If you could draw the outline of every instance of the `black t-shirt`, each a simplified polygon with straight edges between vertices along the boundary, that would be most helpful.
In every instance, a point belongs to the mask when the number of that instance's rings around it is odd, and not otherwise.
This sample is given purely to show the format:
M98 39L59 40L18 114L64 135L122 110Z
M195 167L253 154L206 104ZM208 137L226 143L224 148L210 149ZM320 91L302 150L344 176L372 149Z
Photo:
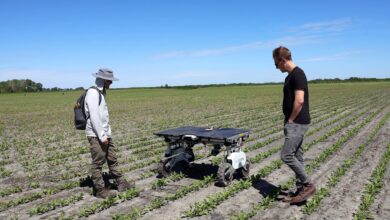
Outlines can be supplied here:
M283 102L283 112L285 116L285 123L287 122L291 114L293 109L293 105L295 97L294 90L304 90L304 103L300 112L294 121L294 123L305 124L310 124L309 103L309 94L307 80L304 71L298 67L295 67L291 73L286 77L283 90L284 95Z

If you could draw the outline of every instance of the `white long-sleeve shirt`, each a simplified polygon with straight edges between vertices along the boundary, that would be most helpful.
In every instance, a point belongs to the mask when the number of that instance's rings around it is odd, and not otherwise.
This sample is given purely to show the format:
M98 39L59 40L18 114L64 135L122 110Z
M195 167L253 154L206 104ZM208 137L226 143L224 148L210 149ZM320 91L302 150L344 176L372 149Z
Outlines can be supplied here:
M85 103L84 107L87 118L88 118L85 131L87 137L98 137L101 142L104 142L107 138L111 138L111 129L109 123L109 117L107 104L103 95L101 95L101 102L99 106L99 92L92 88L88 90L85 99ZM103 87L96 87L101 91L103 91Z

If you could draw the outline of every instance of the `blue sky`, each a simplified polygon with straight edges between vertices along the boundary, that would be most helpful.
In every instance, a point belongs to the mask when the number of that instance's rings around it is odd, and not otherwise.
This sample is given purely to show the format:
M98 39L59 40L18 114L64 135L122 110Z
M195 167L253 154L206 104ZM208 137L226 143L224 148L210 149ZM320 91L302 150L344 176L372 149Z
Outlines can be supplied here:
M119 81L114 83L112 87L136 87L147 86L250 82L254 83L283 81L286 75L275 69L272 57L272 49L282 44L291 49L294 62L305 70L308 79L363 77L389 78L390 24L390 1L354 1L350 0L326 1L299 1L175 0L156 0L128 1L110 0L0 0L0 81L12 79L29 79L43 83L44 87L74 88L80 86L87 87L93 84L94 80L91 74L102 67L111 68Z

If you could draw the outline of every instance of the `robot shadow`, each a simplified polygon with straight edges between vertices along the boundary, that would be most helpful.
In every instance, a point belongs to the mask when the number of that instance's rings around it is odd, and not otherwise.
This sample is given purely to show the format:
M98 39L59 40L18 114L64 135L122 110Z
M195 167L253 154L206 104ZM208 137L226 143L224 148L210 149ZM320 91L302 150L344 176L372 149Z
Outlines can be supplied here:
M190 178L200 180L204 179L205 176L214 175L212 174L216 175L218 171L218 167L220 166L215 165L202 163L200 164L195 163L191 163L189 167L185 170L183 171L189 179Z

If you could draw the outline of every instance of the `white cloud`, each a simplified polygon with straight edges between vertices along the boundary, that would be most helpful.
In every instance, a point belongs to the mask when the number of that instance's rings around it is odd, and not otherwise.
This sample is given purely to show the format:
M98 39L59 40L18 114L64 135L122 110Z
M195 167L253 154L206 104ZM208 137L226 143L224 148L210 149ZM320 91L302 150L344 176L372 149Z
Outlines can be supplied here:
M246 50L274 47L280 45L290 45L288 46L296 45L314 43L321 41L321 39L319 36L311 35L305 36L294 36L286 37L274 40L266 41L259 41L246 44L236 45L219 48L214 48L204 49L189 51L175 51L158 54L152 57L155 59L167 59L171 58L192 57L199 57L212 56L223 55L241 51Z
M322 34L327 33L340 32L345 30L352 25L352 18L347 17L329 21L319 22L315 22L307 23L297 27L295 27L288 32L296 33L300 35L294 36L289 36L273 40L265 41L258 41L245 44L235 45L228 46L219 48L209 48L196 50L184 51L186 50L178 51L171 51L158 54L151 57L157 60L174 58L195 57L200 57L213 56L224 55L238 52L246 50L250 50L264 48L268 48L277 46L282 45L294 46L299 45L305 45L313 43L318 43L323 41L327 36ZM321 33L321 36L316 34Z
M341 52L336 54L324 56L320 56L316 57L307 58L299 60L299 62L314 62L327 61L342 60L346 59L355 54L357 54L360 52L356 51L347 51L345 52Z
M321 22L317 22L307 23L292 30L294 32L300 32L304 31L313 32L338 32L342 31L346 29L352 25L352 18L341 18L336 20Z

